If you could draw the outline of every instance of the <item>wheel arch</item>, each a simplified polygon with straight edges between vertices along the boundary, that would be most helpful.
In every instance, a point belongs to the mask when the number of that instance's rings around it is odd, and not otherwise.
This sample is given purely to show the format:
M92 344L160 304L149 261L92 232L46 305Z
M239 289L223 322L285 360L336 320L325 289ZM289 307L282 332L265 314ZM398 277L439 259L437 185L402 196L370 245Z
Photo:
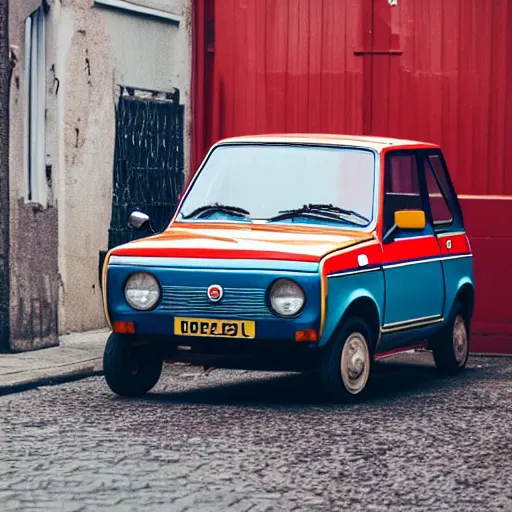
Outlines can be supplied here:
M466 316L466 320L469 322L471 319L474 310L475 292L474 284L468 280L463 280L459 285L457 293L455 299L454 304L461 303L464 309Z
M375 300L369 295L364 294L355 297L349 302L342 315L328 343L336 336L344 322L351 317L358 317L365 321L370 329L372 336L371 345L370 349L372 354L377 344L380 335L381 321L381 316L379 308Z

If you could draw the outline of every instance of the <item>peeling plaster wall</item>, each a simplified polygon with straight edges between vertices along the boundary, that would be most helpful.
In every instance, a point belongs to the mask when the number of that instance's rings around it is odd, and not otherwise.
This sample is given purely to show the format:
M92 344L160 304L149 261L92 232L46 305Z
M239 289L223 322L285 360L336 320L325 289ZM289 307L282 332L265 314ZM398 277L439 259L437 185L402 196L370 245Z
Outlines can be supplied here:
M191 11L188 0L161 1L166 11L184 15L184 22L179 26L126 12L94 5L92 0L61 0L60 24L64 42L59 50L64 118L63 169L59 191L59 209L65 213L59 218L59 266L63 283L60 313L60 332L81 331L105 326L98 275L99 250L106 250L111 216L116 94L118 84L165 90L178 86L189 113L191 61ZM187 153L190 118L187 119L186 148ZM159 8L155 0L153 7Z
M24 40L24 23L26 18L39 7L39 0L25 0L21 2L10 2L10 43L16 57L12 75L10 106L10 174L11 243L10 256L11 326L11 350L16 351L25 351L58 344L57 328L59 285L59 276L57 255L58 235L58 210L55 204L47 208L42 208L25 202L24 162L23 156L24 80L23 70ZM53 155L55 146L51 146L52 135L49 131L47 152Z
M115 129L114 116L114 67L110 52L110 43L105 22L101 13L92 7L89 0L61 1L60 9L52 13L51 27L58 27L59 35L56 47L57 72L61 87L60 94L59 122L62 130L59 135L59 146L61 164L58 197L59 210L63 213L59 218L59 267L62 280L60 318L60 331L80 331L102 327L104 323L98 276L98 251L106 245L110 220L110 208L112 189L112 172Z
M118 84L165 90L178 86L186 111L185 153L188 159L190 131L191 32L191 0L141 0L140 4L182 15L184 20L179 26L126 12L94 5L94 0L55 0L47 14L46 36L47 44L46 80L47 84L47 156L52 166L51 206L38 209L24 202L23 146L23 47L25 18L39 6L39 0L24 0L10 3L11 42L19 47L19 61L14 71L11 99L11 200L12 221L11 280L13 334L19 351L57 343L57 309L60 333L105 327L98 275L98 251L106 249L111 216L116 94ZM44 340L31 332L33 323L44 325ZM44 310L44 322L35 321L41 314Z

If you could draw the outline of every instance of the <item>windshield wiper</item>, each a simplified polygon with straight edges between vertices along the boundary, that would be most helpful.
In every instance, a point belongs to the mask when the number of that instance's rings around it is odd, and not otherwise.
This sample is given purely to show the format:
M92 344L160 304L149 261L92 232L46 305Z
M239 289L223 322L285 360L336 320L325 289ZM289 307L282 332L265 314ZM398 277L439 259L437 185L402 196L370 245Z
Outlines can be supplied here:
M194 217L202 213L209 211L217 211L243 218L248 218L250 212L242 208L234 206L225 205L217 203L212 203L212 204L201 206L197 208L187 215L183 215L183 219L189 219Z
M354 216L368 223L370 222L370 219L357 212L353 210L349 210L338 207L331 204L309 204L307 208L314 210L325 210L339 213L345 215Z
M368 223L371 222L367 218L355 211L342 209L331 204L309 204L297 209L281 211L275 216L268 219L269 222L283 220L299 216L319 217L324 218L348 222L355 225L362 225L358 222L356 222L345 217L354 216Z

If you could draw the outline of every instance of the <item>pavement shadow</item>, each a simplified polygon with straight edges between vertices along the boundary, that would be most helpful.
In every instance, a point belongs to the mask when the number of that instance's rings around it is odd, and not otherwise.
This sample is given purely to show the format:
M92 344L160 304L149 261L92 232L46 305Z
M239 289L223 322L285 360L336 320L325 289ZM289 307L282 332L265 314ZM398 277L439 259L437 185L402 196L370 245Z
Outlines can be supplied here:
M305 407L325 405L331 407L335 404L324 394L315 374L275 374L275 376L257 379L252 378L249 372L246 380L225 384L212 384L176 392L150 393L143 399L146 401L187 404L256 406L272 408L283 407ZM377 363L365 396L358 404L342 404L341 407L356 407L371 402L389 403L415 395L423 395L444 389L465 386L472 370L468 369L458 377L444 378L438 374L433 365L388 362Z

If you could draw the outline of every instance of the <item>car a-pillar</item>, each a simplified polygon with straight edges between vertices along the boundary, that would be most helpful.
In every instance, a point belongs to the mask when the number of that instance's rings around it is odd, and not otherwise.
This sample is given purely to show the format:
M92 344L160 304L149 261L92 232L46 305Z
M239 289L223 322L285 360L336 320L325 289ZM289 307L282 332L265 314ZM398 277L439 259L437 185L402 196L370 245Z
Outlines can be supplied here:
M350 304L343 315L331 338L323 350L320 366L320 377L322 385L330 396L336 401L347 402L354 401L362 395L367 386L371 371L373 354L380 334L380 319L377 306L370 297L360 297Z

